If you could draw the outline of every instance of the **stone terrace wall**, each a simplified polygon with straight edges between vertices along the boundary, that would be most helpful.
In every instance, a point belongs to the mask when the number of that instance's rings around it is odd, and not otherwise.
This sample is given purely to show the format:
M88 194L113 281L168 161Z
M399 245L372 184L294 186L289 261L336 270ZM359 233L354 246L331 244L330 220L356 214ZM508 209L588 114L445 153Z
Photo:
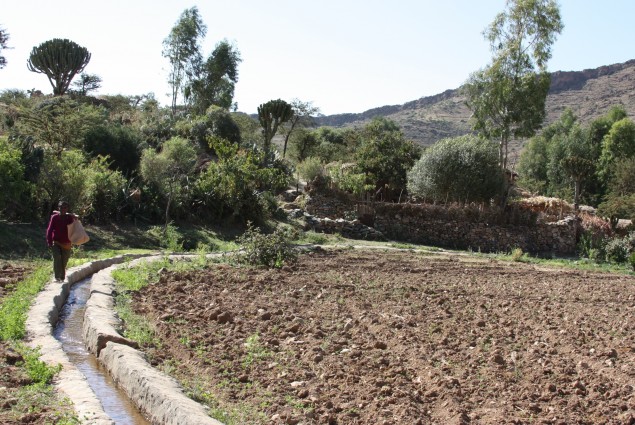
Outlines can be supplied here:
M579 222L572 216L556 222L548 223L536 222L536 215L528 211L514 210L501 214L491 210L479 211L475 209L448 209L438 206L409 204L375 203L374 228L387 238L400 241L460 249L470 249L483 252L508 252L515 248L521 248L524 252L566 255L575 253ZM315 216L335 219L357 211L353 203L312 193L307 201L306 210Z
M381 212L377 212L375 219L375 228L384 234L387 238L410 242L461 249L470 249L483 252L508 252L515 248L521 248L524 252L537 253L571 254L575 253L578 221L574 216L554 223L537 223L533 225L510 225L490 224L482 222L458 221L451 221L434 218L428 219L424 216L407 216L399 214L398 204L394 204L395 208L388 206L382 206Z
M341 218L348 217L356 215L357 210L355 205L350 198L349 200L343 195L339 197L329 196L313 191L307 198L305 209L307 212L317 217L328 218L334 220Z

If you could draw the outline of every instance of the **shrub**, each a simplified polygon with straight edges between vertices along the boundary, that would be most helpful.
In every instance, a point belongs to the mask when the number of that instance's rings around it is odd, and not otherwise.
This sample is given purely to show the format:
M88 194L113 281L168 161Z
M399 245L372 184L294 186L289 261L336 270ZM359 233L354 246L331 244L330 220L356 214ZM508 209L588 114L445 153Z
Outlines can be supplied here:
M408 189L409 193L421 198L444 202L486 202L502 193L504 182L504 177L498 164L498 151L496 145L489 141L469 135L441 140L426 150L408 173Z
M301 178L308 182L312 181L318 176L323 176L324 172L320 159L316 157L310 157L297 164L297 170Z
M84 212L92 221L97 222L105 223L116 216L119 207L125 200L123 191L126 186L126 180L120 171L108 169L106 158L102 157L98 157L87 164L85 171L86 181L88 185L84 192L85 204L90 206Z
M519 262L521 262L525 260L525 255L522 249L518 247L513 249L511 253L512 261Z
M593 215L587 214L580 214L579 217L581 221L582 232L578 246L579 255L598 261L603 261L606 257L605 247L607 242L612 236L613 232L609 223L605 220Z
M605 217L608 217L612 226L614 230L617 226L619 219L629 219L635 221L635 194L620 196L613 194L609 194L605 202L601 203L598 207L598 213Z
M243 252L239 254L239 261L252 265L261 265L270 268L280 268L286 263L294 263L297 259L297 255L291 243L295 236L290 231L283 229L276 229L272 234L263 234L259 228L253 228L249 222L246 232L236 241L243 247Z
M19 215L19 201L23 194L30 190L29 184L24 180L24 167L20 160L21 154L19 150L9 145L5 138L0 138L0 186L3 190L0 190L0 214L4 213L12 217Z
M608 241L605 248L606 254L606 261L613 263L621 264L626 262L629 257L629 244L626 238L615 238Z
M118 125L112 125L110 126L98 126L90 129L84 137L83 144L84 149L91 157L104 156L109 157L109 165L111 169L120 171L126 175L131 175L137 168L139 164L141 156L141 149L140 151L141 140L140 135L129 127Z
M242 149L235 145L221 139L210 139L219 159L210 163L205 171L201 173L194 186L194 195L199 215L205 214L220 218L230 217L259 222L263 221L267 213L263 206L267 204L266 199L269 195L264 195L264 204L259 198L266 190L274 193L288 186L290 174L283 161L275 161L272 167L263 167L263 153L256 150Z
M632 252L629 258L629 263L634 272L635 270L635 252Z
M183 239L177 227L170 222L167 226L153 226L147 232L158 240L161 246L172 252L183 252Z

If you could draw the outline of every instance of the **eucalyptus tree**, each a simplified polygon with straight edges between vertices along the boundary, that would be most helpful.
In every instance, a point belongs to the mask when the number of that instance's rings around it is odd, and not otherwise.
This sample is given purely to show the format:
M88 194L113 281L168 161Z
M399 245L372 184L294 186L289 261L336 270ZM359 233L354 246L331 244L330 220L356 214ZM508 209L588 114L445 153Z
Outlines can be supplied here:
M237 47L226 40L223 40L217 44L215 48L208 58L196 72L196 75L185 89L186 97L194 112L198 114L204 114L210 106L215 105L229 110L234 105L233 101L235 85L238 80L238 65L242 60Z
M184 10L168 36L163 42L163 56L169 60L170 64L170 69L168 78L168 82L171 87L171 102L172 112L175 113L179 94L184 90L201 65L202 59L200 40L206 36L207 28L201 18L197 7Z
M484 32L485 38L489 41L493 55L491 63L483 69L471 74L465 86L467 104L472 111L474 129L487 138L499 138L499 163L502 168L507 168L508 145L511 138L523 138L532 136L541 125L545 116L545 103L550 84L550 78L547 68L547 63L551 56L551 47L563 27L558 5L555 0L507 0L505 11L499 14Z
M574 184L574 193L573 195L574 207L577 211L579 205L583 184L593 177L596 170L595 163L595 159L592 154L591 144L588 131L584 131L576 124L569 132L563 141L563 147L564 155L560 160L560 166L564 172Z
M0 53L3 49L7 49L9 48L7 44L9 39L9 35L5 29L0 28ZM0 69L4 68L6 66L7 62L5 57L1 55L0 56Z
M620 160L631 158L635 157L635 122L627 117L613 123L609 131L603 138L601 152L599 160L599 168L598 173L601 180L608 185L613 178L615 170L615 164Z
M68 39L51 39L33 48L30 54L27 64L28 69L33 72L46 74L53 89L53 94L56 96L64 95L67 91L71 82L76 75L84 70L91 58L91 54L87 49Z

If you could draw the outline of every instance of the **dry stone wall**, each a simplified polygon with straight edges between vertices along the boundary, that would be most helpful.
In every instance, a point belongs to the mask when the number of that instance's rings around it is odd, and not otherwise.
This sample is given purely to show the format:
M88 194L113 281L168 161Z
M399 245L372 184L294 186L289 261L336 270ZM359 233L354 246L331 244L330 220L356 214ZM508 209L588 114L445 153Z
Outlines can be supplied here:
M470 249L483 252L508 252L517 247L528 253L564 255L575 254L579 225L578 221L573 215L557 222L543 222L523 219L517 220L512 224L494 220L495 216L491 214L456 213L438 214L438 206L432 208L428 205L377 203L374 208L373 227L378 233L389 239L459 249ZM336 220L346 215L356 214L355 204L341 199L330 198L320 194L311 193L306 202L306 211L315 216ZM320 226L315 229L320 231Z

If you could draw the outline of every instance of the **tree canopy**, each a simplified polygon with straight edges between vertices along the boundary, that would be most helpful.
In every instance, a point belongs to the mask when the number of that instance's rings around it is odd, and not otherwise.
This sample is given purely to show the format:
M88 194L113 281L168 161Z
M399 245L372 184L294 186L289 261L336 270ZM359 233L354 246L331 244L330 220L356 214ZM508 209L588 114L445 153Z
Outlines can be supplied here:
M76 75L84 70L91 58L90 52L85 48L68 39L52 39L41 44L33 48L30 54L27 64L28 69L33 72L46 74L53 89L53 94L57 96L64 95L67 91L71 82Z
M76 93L80 95L85 96L91 92L97 90L101 87L102 79L97 75L93 74L81 73L79 79L72 84L74 88Z
M483 202L488 201L502 194L504 178L499 166L496 145L488 140L471 135L445 139L436 143L424 151L420 158L408 173L408 190L410 194L422 198L440 202L454 201L459 202Z
M141 175L149 182L153 183L166 198L165 217L165 226L167 227L170 221L170 210L172 202L180 200L185 194L188 178L194 167L196 160L196 152L187 139L176 137L165 142L162 149L159 153L150 148L143 151L140 166Z
M171 104L173 114L176 110L178 97L194 76L201 65L202 59L200 40L206 36L207 28L199 14L198 8L195 6L182 12L178 20L168 36L163 42L163 56L169 60L170 66L168 81L172 91L172 99Z
M407 140L395 122L384 118L377 117L364 127L360 134L360 144L355 152L354 157L357 169L366 175L366 180L369 185L373 185L377 189L383 189L387 188L398 192L406 188L406 173L420 156L420 149L411 141Z
M576 206L580 201L596 206L608 196L619 192L619 196L625 194L623 190L613 191L614 186L622 187L618 180L629 181L620 167L622 162L635 157L635 124L626 115L622 107L614 107L607 114L596 119L585 126L578 124L577 119L571 110L565 110L559 120L544 129L542 133L530 139L520 155L518 170L520 177L520 184L527 189L544 195L572 199Z
M293 110L291 105L283 100L277 99L261 104L258 108L258 116L260 124L263 130L263 145L265 153L268 159L271 152L271 142L281 124L290 120L293 115Z
M551 54L551 46L563 27L558 6L555 0L508 0L506 10L498 15L484 33L491 46L493 57L489 65L471 75L464 88L467 98L467 103L473 114L473 127L486 138L499 138L499 162L501 167L507 168L508 144L511 138L522 138L532 136L543 122L546 96L550 85L550 78L546 66Z
M291 106L293 110L293 114L288 123L288 128L286 128L283 149L283 158L285 158L288 144L291 135L296 128L312 126L314 122L312 117L319 113L320 109L317 107L313 106L312 102L304 102L297 99L291 101Z
M186 97L194 112L198 114L204 113L210 106L215 105L229 110L234 105L233 101L235 85L238 80L238 66L241 61L240 53L237 48L225 39L217 44L214 50L205 62L197 70L189 85L185 89Z
M5 29L1 28L0 29L0 53L4 50L9 48L8 45L9 35ZM0 69L4 68L5 67L7 63L6 58L2 55L0 54L0 65Z

